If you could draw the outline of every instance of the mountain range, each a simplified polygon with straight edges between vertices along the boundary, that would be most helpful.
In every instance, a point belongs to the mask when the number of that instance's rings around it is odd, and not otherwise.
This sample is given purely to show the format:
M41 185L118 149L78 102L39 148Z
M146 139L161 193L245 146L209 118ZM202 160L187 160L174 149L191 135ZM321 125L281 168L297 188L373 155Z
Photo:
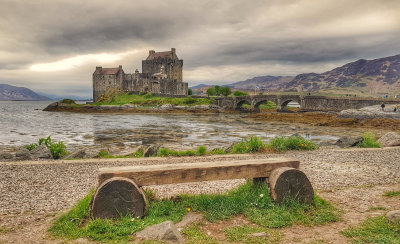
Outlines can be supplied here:
M272 91L295 92L319 92L338 93L361 94L370 95L393 94L400 95L400 55L392 56L370 60L362 59L344 65L323 73L305 73L294 76L260 76L226 85L234 89L254 91L254 87L259 87L259 92ZM202 84L200 88L203 91L208 88ZM196 88L192 90L196 91Z
M24 101L51 100L50 98L40 95L29 89L24 87L18 87L6 84L0 84L0 100L19 100Z

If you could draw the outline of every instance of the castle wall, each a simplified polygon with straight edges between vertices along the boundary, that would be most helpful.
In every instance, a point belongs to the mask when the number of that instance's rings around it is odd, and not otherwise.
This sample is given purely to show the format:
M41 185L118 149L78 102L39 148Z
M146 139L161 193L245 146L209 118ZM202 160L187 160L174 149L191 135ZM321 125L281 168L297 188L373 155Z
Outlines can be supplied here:
M145 74L154 74L160 72L161 66L164 65L166 75L167 74L168 79L174 79L180 82L184 81L183 80L182 72L183 66L183 60L174 59L168 58L158 58L160 59L148 60L143 60L142 63L142 72Z
M94 102L95 102L101 98L102 94L104 94L107 89L107 88L111 87L116 88L120 87L120 84L119 79L117 83L117 79L116 75L95 75L94 73L93 78L93 98Z

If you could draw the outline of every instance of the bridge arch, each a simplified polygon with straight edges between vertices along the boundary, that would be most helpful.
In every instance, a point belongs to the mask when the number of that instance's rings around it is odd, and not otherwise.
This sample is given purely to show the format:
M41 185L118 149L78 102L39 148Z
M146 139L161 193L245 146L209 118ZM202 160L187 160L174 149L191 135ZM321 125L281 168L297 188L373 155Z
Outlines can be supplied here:
M300 101L296 100L298 99L293 99L289 98L288 99L282 100L281 99L280 106L278 109L281 111L288 111L288 104L291 102L295 102L299 104L298 107L301 108L301 104Z
M253 107L255 111L259 111L260 109L260 105L265 104L263 103L271 102L275 104L277 105L275 106L278 106L277 101L273 101L272 99L264 99L260 100L254 101L254 103Z
M236 103L235 109L238 110L242 110L244 109L243 106L244 105L246 104L251 106L252 105L251 100L247 99L240 99L242 100L238 100Z

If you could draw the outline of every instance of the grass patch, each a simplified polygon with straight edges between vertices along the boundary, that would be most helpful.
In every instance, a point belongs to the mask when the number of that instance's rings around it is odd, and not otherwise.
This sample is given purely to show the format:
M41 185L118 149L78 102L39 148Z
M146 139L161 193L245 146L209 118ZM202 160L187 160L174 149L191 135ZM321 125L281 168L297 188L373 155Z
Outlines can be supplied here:
M266 147L266 146L262 141L262 140L257 137L249 137L251 138L246 138L242 139L242 141L233 145L232 150L231 148L231 153L252 153L264 151L264 150Z
M171 200L161 200L149 199L149 204L147 208L147 215L142 219L132 218L131 216L127 216L115 221L109 220L88 220L88 212L89 204L92 193L87 196L78 203L73 209L56 220L49 230L54 236L70 239L87 238L98 241L129 241L133 233L142 229L150 225L156 224L168 220L176 222L181 220L188 210L202 212L207 220L214 222L220 220L227 220L233 216L240 214L245 214L249 220L266 227L281 227L290 225L296 223L310 225L317 225L338 220L340 212L325 201L316 196L314 205L305 205L290 201L282 205L275 205L268 196L270 190L263 184L255 184L248 182L235 189L223 194L180 195ZM187 235L194 235L198 238L204 238L194 229ZM282 219L283 213L284 222Z
M66 151L66 146L63 141L56 142L52 141L51 137L49 136L46 138L41 138L39 139L37 144L34 143L29 145L27 145L24 147L30 151L43 144L49 149L53 159L59 159L68 154L67 149Z
M281 136L283 137L276 137L271 140L268 145L271 148L277 151L301 150L313 150L317 149L317 145L314 142L307 140L300 136L295 136L285 137Z
M91 104L95 106L102 105L115 105L134 104L139 106L148 107L154 107L169 104L175 105L190 106L208 104L213 104L215 100L204 98L193 98L189 96L184 98L159 97L155 96L151 93L149 93L142 95L132 95L125 93L116 93L106 98L100 102L93 103Z
M365 132L363 136L363 140L359 143L357 145L358 147L365 148L379 148L381 147L379 142L377 142L375 137L372 133L368 132Z
M281 238L281 234L275 231L266 228L260 227L251 227L244 225L242 226L237 226L229 228L228 227L225 231L226 235L229 242L234 242L253 244L261 244L265 243L266 244L279 242ZM253 236L250 234L256 233L260 233L265 231L266 235L264 236Z
M400 243L400 225L398 224L389 223L384 216L379 216L377 217L369 218L357 227L352 227L347 230L340 232L347 237L352 238L354 243L380 243L391 244Z
M400 191L388 191L390 192L385 192L383 195L383 196L388 197L400 197Z
M222 149L218 148L214 149L211 151L207 151L207 148L204 146L200 146L195 150L186 150L182 151L174 150L166 148L162 148L158 151L157 156L164 157L173 156L177 157L190 156L197 156L210 155L219 154L217 155L225 154L225 151Z
M183 230L182 232L184 235L186 239L186 242L184 243L193 244L201 243L204 244L218 244L219 242L213 238L209 236L201 231L199 225L195 225L193 226L192 226Z
M369 211L375 211L382 210L386 210L386 208L381 206L371 206L369 209Z

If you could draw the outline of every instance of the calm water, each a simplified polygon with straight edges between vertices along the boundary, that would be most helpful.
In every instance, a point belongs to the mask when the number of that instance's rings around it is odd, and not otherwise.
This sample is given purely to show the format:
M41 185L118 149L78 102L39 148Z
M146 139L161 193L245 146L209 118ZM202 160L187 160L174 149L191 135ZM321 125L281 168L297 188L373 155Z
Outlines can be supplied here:
M41 110L51 102L45 101L36 102L14 101L0 101L0 146L13 146L24 145L36 142L41 137L51 136L53 140L63 140L69 147L79 147L88 146L127 149L137 145L158 143L172 147L194 147L200 145L211 147L223 146L247 136L261 136L265 141L277 135L288 135L299 133L308 138L317 141L332 140L336 139L341 135L361 135L363 131L338 128L315 127L303 125L261 122L249 119L245 115L228 115L224 114L202 115L162 114L158 115L138 114L89 114L46 112Z

